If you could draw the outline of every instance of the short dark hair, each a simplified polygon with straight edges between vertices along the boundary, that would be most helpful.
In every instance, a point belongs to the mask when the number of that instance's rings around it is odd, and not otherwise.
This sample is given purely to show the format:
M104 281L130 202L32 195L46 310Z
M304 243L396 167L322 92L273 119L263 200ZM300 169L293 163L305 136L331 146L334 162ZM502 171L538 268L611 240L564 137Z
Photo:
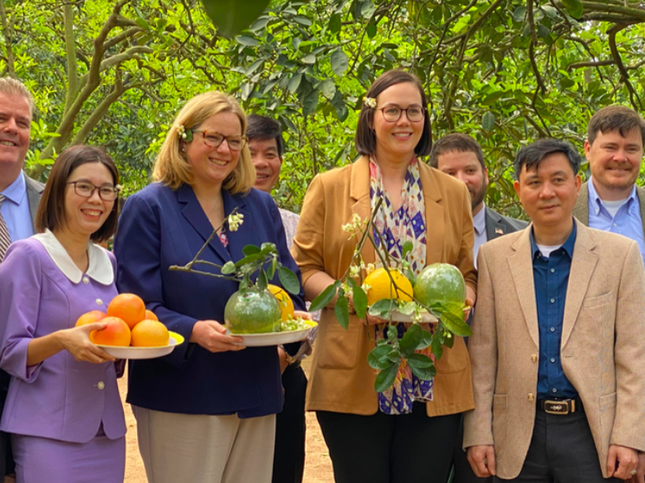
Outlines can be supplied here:
M522 148L516 156L513 164L515 180L519 180L521 170L524 165L527 171L532 168L536 169L542 160L548 156L555 153L561 153L566 156L572 169L574 174L577 174L581 163L581 157L571 144L565 141L547 138L545 138L534 142Z
M395 69L386 72L379 76L371 86L366 95L367 98L375 98L384 90L394 85L402 83L412 83L418 88L422 101L422 106L425 110L424 125L422 136L414 151L417 156L424 156L428 155L432 146L432 135L427 100L423 87L419 79L416 75L401 70ZM355 145L358 153L367 156L374 155L376 150L376 137L373 125L375 109L370 107L363 103L359 116L355 140Z
M592 145L599 133L618 132L624 138L631 130L638 129L641 135L643 145L645 145L645 120L634 110L625 106L617 105L613 105L602 108L594 114L588 124L587 137L588 144Z
M58 157L52 169L42 195L35 220L36 230L41 233L48 229L53 231L66 225L65 202L67 183L72 172L78 167L84 164L97 162L103 164L112 174L114 186L118 185L119 177L117 168L113 160L103 150L93 146L77 145L64 150ZM116 231L118 215L118 197L114 203L112 211L102 226L90 236L91 240L99 243L107 241Z
M483 171L486 169L483 152L481 147L477 141L472 137L466 134L460 133L450 133L436 141L433 145L429 157L429 163L433 168L438 168L438 158L440 155L452 152L471 152L475 154L481 166Z
M284 146L284 141L280 124L279 122L268 117L253 114L248 116L247 117L247 126L246 135L250 143L252 140L268 140L275 139L277 147L278 156L282 157Z

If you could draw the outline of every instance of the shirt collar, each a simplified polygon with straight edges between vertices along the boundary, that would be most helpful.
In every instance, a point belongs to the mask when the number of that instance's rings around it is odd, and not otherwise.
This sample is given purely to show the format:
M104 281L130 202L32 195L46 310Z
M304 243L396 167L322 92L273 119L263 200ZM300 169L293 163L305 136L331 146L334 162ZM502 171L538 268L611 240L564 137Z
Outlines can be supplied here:
M603 207L602 200L599 196L596 190L593 182L593 178L590 178L587 184L589 197L592 201L592 205L596 215L600 212L602 205ZM637 186L633 185L629 195L627 198L626 202L628 205L628 210L634 203L638 203L636 192L636 187Z
M20 204L26 194L26 182L22 171L17 178L2 192L6 199L11 201L16 204Z
M47 229L45 232L32 236L36 239L44 246L52 260L65 276L73 283L78 284L82 279L84 274L75 264L66 250L51 231ZM88 244L89 266L86 275L102 285L111 285L114 281L114 269L106 250L90 242Z
M575 219L573 223L573 228L569 236L565 242L561 247L566 252L570 259L572 259L575 242L577 234L577 227ZM534 239L533 228L531 228L530 234L530 238L532 254L532 259L535 260L537 253L541 253Z
M473 216L473 224L475 231L478 235L482 235L485 231L486 227L485 212L486 207L483 205L481 210Z

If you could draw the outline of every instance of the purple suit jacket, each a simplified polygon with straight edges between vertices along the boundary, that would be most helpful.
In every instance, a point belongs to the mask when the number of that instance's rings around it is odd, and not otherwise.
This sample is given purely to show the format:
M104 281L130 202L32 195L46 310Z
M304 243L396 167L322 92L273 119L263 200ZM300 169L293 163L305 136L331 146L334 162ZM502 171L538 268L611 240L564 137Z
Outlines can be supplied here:
M58 330L73 327L78 317L84 313L93 310L105 311L108 304L117 293L114 282L103 284L86 275L77 283L73 283L54 262L42 243L33 237L12 243L0 268L0 331L3 335L0 353L0 367L13 376L0 425L0 429L6 432L80 443L88 442L95 437L102 423L106 436L111 439L120 438L127 432L116 380L115 363L94 364L76 361L65 349L35 366L26 366L27 347L31 339L46 335ZM114 267L114 256L108 254Z

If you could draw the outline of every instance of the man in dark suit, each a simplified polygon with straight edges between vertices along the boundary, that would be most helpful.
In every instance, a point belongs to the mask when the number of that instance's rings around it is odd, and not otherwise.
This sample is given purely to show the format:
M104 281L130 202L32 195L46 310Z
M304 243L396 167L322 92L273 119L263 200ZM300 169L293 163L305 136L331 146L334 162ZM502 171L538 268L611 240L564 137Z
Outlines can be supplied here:
M24 161L29 148L30 126L34 104L31 94L21 82L11 77L0 78L0 264L11 242L34 235L34 220L44 185L26 176L23 171ZM8 434L0 432L0 477L13 473L13 462L11 455ZM4 371L0 371L0 412L4 405L10 378Z
M429 162L431 166L464 182L467 186L471 197L473 221L475 232L475 241L474 256L476 261L479 247L487 241L509 233L523 229L527 226L526 222L504 216L485 206L484 201L487 187L489 182L482 149L475 139L465 134L459 133L451 133L439 139L432 147Z
M488 183L487 169L484 162L483 152L477 141L470 136L460 133L451 133L441 138L433 145L430 155L430 165L439 170L462 181L467 185L471 198L473 221L475 232L474 259L476 264L479 247L487 241L494 239L506 234L521 230L527 226L526 222L504 216L485 206L484 200ZM477 478L467 460L466 455L462 448L463 432L462 426L453 454L454 467L452 483L471 483L492 482L491 478Z

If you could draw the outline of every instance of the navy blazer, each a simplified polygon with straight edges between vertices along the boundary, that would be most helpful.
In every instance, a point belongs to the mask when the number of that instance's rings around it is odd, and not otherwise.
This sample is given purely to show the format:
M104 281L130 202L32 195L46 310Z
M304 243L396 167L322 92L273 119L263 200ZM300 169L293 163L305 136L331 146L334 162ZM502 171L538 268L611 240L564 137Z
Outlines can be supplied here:
M117 282L119 291L138 294L167 327L185 337L186 342L164 358L131 361L127 402L144 408L175 413L220 415L237 413L240 418L263 416L281 411L283 400L279 363L276 346L248 348L241 351L212 353L197 344L188 343L195 321L210 319L223 323L225 303L238 288L238 282L196 274L168 270L171 265L184 265L192 259L214 230L190 186L186 184L176 190L155 182L127 199L120 217L114 248L118 263ZM216 235L199 258L221 265L230 260L237 261L244 257L241 249L248 244L274 243L278 248L280 262L301 277L300 273L287 248L284 229L278 209L270 195L254 189L246 195L232 195L223 189L224 208L227 216L236 206L245 219L236 232L227 232L229 243L225 248ZM293 298L297 308L305 310L302 288L300 295ZM276 275L271 283L280 285ZM207 266L197 267L209 271Z

